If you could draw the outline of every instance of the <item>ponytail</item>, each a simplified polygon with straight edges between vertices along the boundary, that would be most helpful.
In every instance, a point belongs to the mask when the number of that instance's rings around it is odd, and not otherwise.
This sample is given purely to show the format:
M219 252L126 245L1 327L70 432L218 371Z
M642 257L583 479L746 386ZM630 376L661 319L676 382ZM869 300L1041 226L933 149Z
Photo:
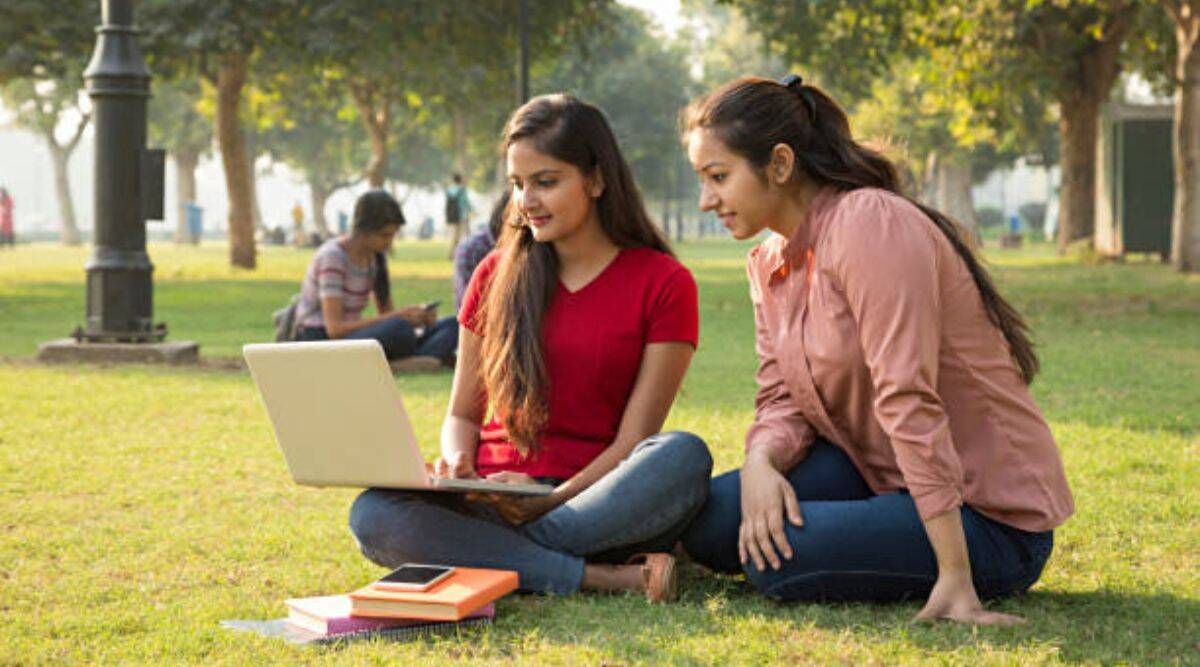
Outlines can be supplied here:
M373 290L378 306L390 302L390 279L387 258L385 252L376 253L375 260L376 273L373 285Z
M966 240L969 236L963 226L937 210L905 197L925 214L945 235L956 252L962 258L978 289L989 320L1001 331L1009 345L1010 353L1019 370L1025 384L1031 384L1040 369L1040 363L1035 352L1028 325L1018 311L1000 294L990 276Z
M968 236L960 225L941 212L916 202L905 194L895 165L883 155L853 140L847 115L834 100L817 87L804 84L800 76L790 75L779 82L757 77L742 77L693 102L681 113L681 125L684 135L697 128L709 129L730 149L746 158L757 169L766 169L773 148L779 144L788 144L797 158L792 179L806 178L820 185L829 186L844 192L866 187L883 189L902 197L917 206L945 236L957 254L961 257L978 289L988 318L1003 333L1024 382L1030 384L1040 368L1028 326L1017 310L1001 296L988 273L966 240Z

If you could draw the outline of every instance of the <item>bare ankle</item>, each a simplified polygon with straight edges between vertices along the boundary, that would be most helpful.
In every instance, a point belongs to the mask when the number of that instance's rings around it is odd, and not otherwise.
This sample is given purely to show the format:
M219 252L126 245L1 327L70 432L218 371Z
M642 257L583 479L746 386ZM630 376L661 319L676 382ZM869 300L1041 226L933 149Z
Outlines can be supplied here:
M615 592L631 590L644 590L644 584L641 565L615 565L587 564L585 567L582 587L589 590L610 591Z

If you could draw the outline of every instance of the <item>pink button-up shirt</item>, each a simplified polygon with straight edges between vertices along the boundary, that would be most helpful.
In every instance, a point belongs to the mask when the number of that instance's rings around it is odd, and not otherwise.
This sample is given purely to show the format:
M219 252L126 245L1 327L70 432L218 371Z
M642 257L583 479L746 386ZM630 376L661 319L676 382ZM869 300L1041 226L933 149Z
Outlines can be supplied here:
M875 494L908 489L923 520L967 504L984 515L1025 531L1044 531L1061 524L1074 510L1055 441L1020 374L1002 332L990 322L972 276L943 233L914 204L878 188L841 192L827 188L815 199L805 221L790 240L775 234L749 252L748 271L755 316L759 364L755 422L746 435L746 448L770 447L783 454L789 468L802 459L818 434L844 450Z

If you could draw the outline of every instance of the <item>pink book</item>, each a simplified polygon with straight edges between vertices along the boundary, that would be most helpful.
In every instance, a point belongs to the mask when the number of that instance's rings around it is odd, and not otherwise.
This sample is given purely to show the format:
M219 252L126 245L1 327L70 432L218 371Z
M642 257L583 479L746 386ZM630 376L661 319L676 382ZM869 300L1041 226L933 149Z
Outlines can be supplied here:
M426 620L351 616L351 599L346 595L330 595L284 600L289 611L288 622L293 625L324 636L339 635L349 633L431 624ZM492 619L495 614L494 604L488 604L463 619Z

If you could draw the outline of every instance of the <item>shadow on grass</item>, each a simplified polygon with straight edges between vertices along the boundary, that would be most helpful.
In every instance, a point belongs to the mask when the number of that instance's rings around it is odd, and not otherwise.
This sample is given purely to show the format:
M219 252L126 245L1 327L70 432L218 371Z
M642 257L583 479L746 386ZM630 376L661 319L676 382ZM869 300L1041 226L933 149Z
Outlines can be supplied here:
M901 618L881 625L863 625L860 621L835 620L818 613L813 618L815 626L835 630L852 630L868 643L887 641L902 633L911 644L927 651L948 652L983 642L998 648L1013 649L1020 647L1053 646L1063 660L1093 663L1147 663L1170 662L1196 653L1200 627L1200 601L1163 593L1132 593L1104 590L1080 592L1035 591L1026 595L988 603L988 608L1024 617L1027 624L1008 628L975 628L947 623L915 624L909 620L920 608L920 602L889 605L900 612ZM868 605L847 605L851 609L861 609Z
M1038 591L988 604L990 608L1025 617L1027 624L1013 627L977 627L948 623L912 623L920 602L888 604L806 603L780 604L760 596L740 577L708 575L695 567L685 567L681 579L681 601L667 606L650 605L636 595L613 596L582 594L563 598L522 594L502 601L488 644L508 657L519 659L531 640L569 650L585 647L600 650L621 661L660 663L695 662L698 656L707 655L715 662L744 662L767 655L773 660L808 663L852 659L851 650L867 654L888 644L911 659L929 659L928 654L959 655L976 648L995 658L1000 651L1013 661L1050 654L1062 660L1095 663L1159 663L1189 660L1186 655L1195 655L1200 634L1200 601L1161 593L1138 594L1103 590L1084 592ZM464 658L482 658L455 643L474 641L469 633L456 638L426 639L431 648ZM712 656L711 650L737 650L737 642L759 655Z
M1176 661L1196 654L1200 635L1200 601L1162 593L1137 594L1103 590L1084 592L1037 591L1024 596L991 603L988 607L1025 617L1027 624L1008 628L986 628L947 623L928 624L911 622L921 602L890 604L783 604L764 599L740 578L704 576L702 580L688 577L693 588L678 605L663 608L647 606L639 600L621 600L618 628L588 622L577 613L568 614L547 609L532 609L534 617L567 616L568 623L538 626L544 639L565 644L622 645L622 657L657 662L674 662L685 656L669 647L676 643L668 639L678 632L701 640L708 635L715 641L735 630L767 631L759 640L771 644L782 642L779 655L803 662L826 657L805 647L817 643L832 651L827 637L850 633L863 649L899 641L923 652L948 654L984 645L986 651L1011 651L1014 660L1030 651L1050 650L1063 660L1106 663L1151 663ZM827 631L820 640L806 635L810 628ZM555 603L541 602L538 608Z
M168 340L192 340L201 344L201 355L238 358L243 343L270 341L273 337L272 312L285 304L299 288L299 282L287 280L156 281L154 289L154 321L168 323ZM85 320L85 292L82 284L52 283L23 283L0 290L0 356L33 356L39 343L66 336ZM393 282L393 298L398 304L416 303L438 298L450 305L452 289L448 280L409 277Z

